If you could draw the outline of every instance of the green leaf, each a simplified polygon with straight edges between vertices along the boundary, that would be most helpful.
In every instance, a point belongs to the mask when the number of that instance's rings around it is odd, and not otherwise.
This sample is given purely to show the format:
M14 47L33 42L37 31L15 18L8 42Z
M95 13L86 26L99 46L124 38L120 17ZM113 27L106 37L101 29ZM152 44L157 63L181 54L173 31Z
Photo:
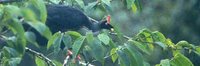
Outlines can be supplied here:
M138 9L137 5L135 4L135 0L126 0L127 7L128 9L132 9L133 13L136 13Z
M154 43L161 47L165 50L167 49L167 47L164 43L160 42L156 42Z
M139 42L133 40L129 40L129 42L137 47L138 49L147 54L150 55L150 52L148 50L148 48L147 50L145 44L143 44Z
M28 7L28 8L33 9L31 10L35 13L33 14L36 14L37 18L36 16L37 20L38 20L44 23L45 24L47 16L46 6L45 5L43 0L29 0L28 4L29 2Z
M198 46L196 47L194 52L200 56L200 47Z
M135 0L135 5L137 6L137 10L141 12L142 10L141 0Z
M144 66L152 66L147 62L143 62Z
M21 61L21 58L19 57L15 57L17 58L13 58L9 59L9 62L8 62L10 66L14 66L18 65Z
M75 31L67 31L66 33L70 35L71 37L78 38L82 36L81 34Z
M144 29L140 30L140 31L136 36L139 40L145 42L143 41L153 42L153 40L151 36L152 34L150 30L146 29Z
M87 9L85 9L86 11L91 9L96 6L98 2L91 2L93 3L89 3L85 8Z
M114 31L117 35L118 42L120 42L122 44L126 41L128 40L123 39L124 37L123 33L121 32L119 27L115 27L114 30L116 31ZM114 42L113 41L113 43L114 43Z
M128 57L123 50L118 50L117 52L118 58L119 56L120 66L130 66L130 62Z
M143 43L149 45L147 46L150 51L153 51L154 49L153 41L154 43L154 41L152 37L152 32L150 30L144 29L142 30L141 30L139 34L138 33L136 37L138 38L138 41L143 42Z
M186 47L190 49L195 49L195 46L191 44L190 44L186 41L179 41L176 45L176 47L181 48Z
M137 60L133 57L135 56L131 54L133 53L131 52L127 49L123 49L126 51L124 51L128 57L129 58L130 58L132 59L129 59L130 65L131 66L138 66L136 62Z
M87 32L86 35L87 41L88 43L92 43L93 39L94 41L93 33L91 32Z
M170 60L168 59L164 59L166 60L161 60L161 61L160 65L163 66L170 66Z
M110 38L108 37L109 36L104 33L103 33L98 35L98 39L104 43L104 44L108 45L110 40Z
M135 13L137 12L137 6L133 3L131 7L134 14Z
M6 27L7 25L10 30L11 28L11 30L16 37L17 38L15 42L13 44L15 49L19 52L23 54L25 49L26 43L26 39L24 33L25 32L21 23L20 21L19 23L18 16L22 15L21 14L21 11L18 7L10 5L6 5L8 6L5 6L3 10L4 12L3 17L2 15L2 20L1 21L6 24L7 24Z
M175 44L169 39L166 39L165 44L167 44L167 46L174 48L175 48Z
M128 10L129 9L130 9L134 3L136 1L134 0L126 0Z
M15 50L16 48L18 52L23 53L24 53L25 48L26 44L26 38L24 32L25 34L25 32L21 23L20 25L20 21L19 23L15 18L12 22L8 22L8 23L9 28L13 31L13 34L14 32L17 38L17 41L15 43Z
M74 0L82 7L80 8L84 8L85 6L83 0Z
M77 38L74 43L72 47L73 57L73 59L76 58L76 57L80 51L81 49L82 46L83 48L83 44L85 43L83 43L85 39L85 36L80 36L82 37Z
M37 30L41 35L48 39L52 36L52 34L50 30L44 23L38 22L27 22L30 26Z
M46 66L45 60L44 62L42 59L41 59L37 57L35 57L35 61L37 66Z
M72 46L72 39L70 35L66 33L63 35L63 39L62 40L67 48L71 48Z
M15 66L19 64L21 60L22 57L23 56L14 49L13 48L4 46L2 49L1 54L0 52L1 64L0 65L7 66Z
M132 44L125 44L125 46L133 57L134 58L131 58L135 60L131 63L134 63L135 66L143 66L143 61L144 63L142 55L139 51L136 50L134 45Z
M178 53L174 56L173 60L172 58L170 62L171 66L194 66L190 60L186 57L183 55L179 53Z
M4 46L6 47L3 47L3 52L4 56L8 58L15 57L20 57L20 55L15 49L8 47Z
M104 62L105 49L102 44L101 41L96 38L94 38L94 40L90 43L89 44L90 49L91 47L92 54L95 59L99 61L103 64ZM98 53L97 54L97 52L98 52Z
M86 61L91 61L93 59L92 55L92 51L90 47L87 45L85 45L83 51L82 49L82 54L83 54L85 58L83 59Z
M4 9L4 7L3 4L0 4L0 26L2 26L2 21L1 21L3 16L2 16L3 15L3 9ZM0 27L0 28L2 28ZM1 29L0 30L1 31Z
M4 7L2 11L2 18L1 19L2 23L1 21L2 25L4 23L10 22L14 19L17 19L18 16L21 15L21 10L16 6L11 5L8 5L4 6Z
M86 37L87 38L87 43L88 43L88 50L91 53L92 57L94 57L95 59L101 62L102 64L104 63L104 55L105 55L105 51L103 46L101 42L102 42L97 39L97 38L93 37L93 33L92 32L87 32ZM96 52L99 52L99 53L96 53ZM99 54L100 53L100 54Z
M25 32L25 34L27 41L31 43L32 44L33 44L38 47L39 47L39 46L36 41L36 37L34 33L30 31L26 31L28 32Z
M189 46L189 43L186 41L180 41L175 45L178 46Z
M115 62L116 61L118 57L117 52L117 48L113 48L110 53L112 61Z
M21 8L22 16L23 14L24 21L37 22L38 22L37 18L33 11L31 9L25 8Z
M26 37L29 42L34 43L36 41L36 37L34 33L29 31L28 31L26 32L25 33Z
M98 4L97 0L96 2L89 3L84 9L84 10L87 14L91 14L89 13L95 10L94 7Z
M54 60L53 59L53 64L54 62L56 66L62 66L63 64L61 62Z
M152 34L154 41L159 42L165 42L166 39L164 35L161 33L157 31L153 32Z
M11 17L15 18L20 15L21 15L20 10L20 8L16 6L12 5L6 5L2 8L4 8L3 11L4 13L5 11L5 15L7 15Z
M112 0L100 0L108 6L111 6L110 1Z
M48 50L52 45L54 48L58 48L56 49L60 48L61 41L62 39L63 33L58 32L56 33L52 36L48 42L47 47Z
M111 43L108 45L112 48L116 48L117 46L117 44L113 42L112 38L109 43Z

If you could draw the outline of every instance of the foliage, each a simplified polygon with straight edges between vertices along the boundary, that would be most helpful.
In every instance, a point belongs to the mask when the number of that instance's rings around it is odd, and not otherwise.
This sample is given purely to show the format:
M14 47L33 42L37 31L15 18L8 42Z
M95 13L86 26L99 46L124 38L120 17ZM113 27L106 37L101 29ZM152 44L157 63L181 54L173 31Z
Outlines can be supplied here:
M122 33L116 24L113 24L115 28L115 33L111 33L105 30L101 31L97 36L90 32L86 32L86 35L83 35L78 32L74 31L58 32L52 35L50 29L45 25L46 13L45 5L43 0L27 0L29 1L24 0L21 4L21 2L6 4L0 4L0 38L6 41L6 44L1 46L0 51L0 66L17 66L18 64L22 64L21 61L25 60L23 56L25 56L26 50L28 43L34 44L35 42L34 34L25 31L22 24L26 23L30 25L35 29L42 35L48 39L49 39L47 46L44 51L50 51L43 54L48 56L51 60L54 63L58 66L61 66L63 63L63 61L68 61L67 65L72 66L80 65L82 62L86 62L86 64L96 65L100 65L105 66L109 64L111 65L130 66L149 66L153 65L160 66L193 66L193 63L183 54L186 52L193 52L200 56L200 47L189 43L186 41L180 41L177 43L172 42L171 39L165 37L161 32L157 31L151 31L147 29L143 29L138 33L134 36L128 37ZM87 2L83 0L72 0L74 1L70 4L74 4L84 11L84 12L92 17L99 19L103 18L105 15L112 14L112 7L111 1L115 0L99 0L95 1ZM136 14L142 11L142 7L140 1L141 0L124 0L119 2L121 2L125 4L130 13ZM45 60L33 54L32 60L33 58L35 65L40 66L49 65ZM54 1L48 0L47 3L58 3L61 1ZM68 50L72 51L72 55L69 59L67 58L69 54ZM22 22L18 17L23 16L25 22ZM63 46L62 43L64 43L64 50L59 47ZM161 63L154 63L151 61L159 61ZM162 57L158 60L153 59L157 57ZM39 47L40 50L45 49L40 47ZM95 14L89 14L90 12ZM77 59L79 57L82 59ZM57 57L63 58L61 59ZM62 59L66 58L68 59ZM111 62L108 61L111 60ZM68 1L70 0L65 0ZM28 62L30 61L25 61Z

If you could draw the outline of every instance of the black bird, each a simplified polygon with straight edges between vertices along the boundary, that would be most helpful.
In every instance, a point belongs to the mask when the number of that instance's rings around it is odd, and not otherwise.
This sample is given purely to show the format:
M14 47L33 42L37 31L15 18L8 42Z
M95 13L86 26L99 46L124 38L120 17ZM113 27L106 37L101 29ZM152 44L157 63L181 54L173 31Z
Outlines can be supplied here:
M50 29L53 33L60 31L63 32L69 30L77 30L83 27L84 26L93 31L94 32L98 31L102 29L106 29L111 30L113 28L107 21L97 22L93 22L90 20L89 19L84 13L79 10L69 6L61 5L49 5L45 6L47 7L47 19L46 24Z
M64 32L70 30L78 30L84 26L88 28L90 30L92 30L92 32L96 32L102 30L100 29L105 29L112 30L113 28L114 27L110 25L109 20L108 23L106 19L106 21L101 21L97 22L87 17L84 13L79 10L69 6L61 5L57 5L53 4L55 5L46 5L47 13L47 17L46 24L50 29L51 32L54 33L59 31ZM29 27L31 26L24 25L25 31L27 28L29 29L27 30L30 31L31 31L35 33L36 39L36 43L37 41L39 45L44 45L42 46L46 45L48 40L44 37L39 34L40 33L35 30L36 29L31 28L31 29L29 28L27 27Z

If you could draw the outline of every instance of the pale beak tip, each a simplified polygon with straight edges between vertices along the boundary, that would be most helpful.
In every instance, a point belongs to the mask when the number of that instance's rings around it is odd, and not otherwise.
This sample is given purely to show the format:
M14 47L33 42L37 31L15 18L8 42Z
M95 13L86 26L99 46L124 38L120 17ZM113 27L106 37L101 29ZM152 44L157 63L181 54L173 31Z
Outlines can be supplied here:
M114 31L113 27L112 29L111 27L111 31Z

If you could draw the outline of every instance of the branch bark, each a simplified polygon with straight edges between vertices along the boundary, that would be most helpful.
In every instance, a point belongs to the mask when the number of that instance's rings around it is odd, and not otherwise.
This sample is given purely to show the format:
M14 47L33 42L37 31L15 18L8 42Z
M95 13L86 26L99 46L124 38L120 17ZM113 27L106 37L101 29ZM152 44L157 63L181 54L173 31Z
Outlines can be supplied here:
M31 49L27 47L25 48L26 52L28 52L43 60L49 65L47 66L56 66L55 63L54 63L48 58L41 53L38 52Z

